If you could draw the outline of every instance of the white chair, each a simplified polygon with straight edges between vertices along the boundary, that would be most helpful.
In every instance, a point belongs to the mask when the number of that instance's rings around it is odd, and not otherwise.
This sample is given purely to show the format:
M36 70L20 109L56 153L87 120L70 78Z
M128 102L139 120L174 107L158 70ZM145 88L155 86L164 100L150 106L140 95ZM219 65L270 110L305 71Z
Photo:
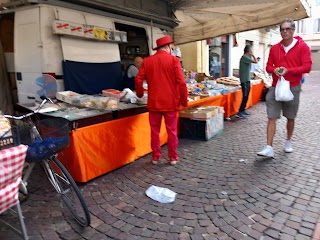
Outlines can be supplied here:
M13 212L18 216L21 228L21 231L15 227L11 224L0 218L0 222L5 224L11 228L21 236L25 240L29 239L24 222L24 218L22 213L18 196L19 194L19 186L21 179L23 167L25 160L27 149L28 147L24 145L19 145L19 146L8 148L9 149L0 150L0 214L7 210ZM17 209L14 212L14 206Z

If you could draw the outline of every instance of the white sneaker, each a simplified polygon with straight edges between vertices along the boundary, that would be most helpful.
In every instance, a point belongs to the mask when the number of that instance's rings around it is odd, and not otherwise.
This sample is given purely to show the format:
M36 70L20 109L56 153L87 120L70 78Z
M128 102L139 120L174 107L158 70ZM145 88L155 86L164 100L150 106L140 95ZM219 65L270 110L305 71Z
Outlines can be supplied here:
M273 158L274 158L274 152L272 146L266 145L268 146L265 146L263 150L257 153L258 156Z
M287 153L289 153L293 152L293 150L291 140L286 140L285 145L284 151Z

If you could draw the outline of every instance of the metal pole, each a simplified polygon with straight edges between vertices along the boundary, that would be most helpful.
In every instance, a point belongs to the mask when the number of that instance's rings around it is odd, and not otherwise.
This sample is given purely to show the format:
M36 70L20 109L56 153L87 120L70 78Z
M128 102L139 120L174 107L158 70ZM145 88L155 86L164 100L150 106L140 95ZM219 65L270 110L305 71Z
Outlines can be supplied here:
M151 25L151 44L150 45L152 50L154 48L153 43L153 20L150 21Z

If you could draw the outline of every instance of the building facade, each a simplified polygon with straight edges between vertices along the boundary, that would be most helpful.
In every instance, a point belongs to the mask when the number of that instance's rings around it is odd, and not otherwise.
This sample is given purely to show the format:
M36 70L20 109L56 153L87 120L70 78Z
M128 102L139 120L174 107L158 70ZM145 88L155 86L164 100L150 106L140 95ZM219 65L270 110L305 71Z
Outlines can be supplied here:
M311 4L311 17L296 22L296 34L302 37L310 47L311 48L312 56L313 61L312 70L316 71L320 71L320 0L314 0Z
M244 47L247 45L251 45L254 53L256 57L260 57L260 67L264 70L270 50L270 47L281 39L279 32L275 27L271 28L265 28L239 33L196 42L179 45L182 54L181 58L185 69L199 72L203 72L210 76L221 77L237 75L239 67L239 63L240 59L243 54Z

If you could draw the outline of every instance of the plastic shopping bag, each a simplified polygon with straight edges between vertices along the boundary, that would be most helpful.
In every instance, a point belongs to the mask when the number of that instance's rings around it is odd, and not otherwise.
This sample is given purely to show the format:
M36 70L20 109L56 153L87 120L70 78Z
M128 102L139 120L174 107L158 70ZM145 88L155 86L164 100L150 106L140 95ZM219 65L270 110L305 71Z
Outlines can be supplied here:
M290 82L286 80L285 80L283 76L281 76L277 83L275 90L275 100L278 101L285 101L283 102L291 101L294 99L294 95L292 93L290 89Z
M152 185L146 191L146 195L152 199L161 203L170 203L174 202L176 195L176 193L169 189L156 186Z

